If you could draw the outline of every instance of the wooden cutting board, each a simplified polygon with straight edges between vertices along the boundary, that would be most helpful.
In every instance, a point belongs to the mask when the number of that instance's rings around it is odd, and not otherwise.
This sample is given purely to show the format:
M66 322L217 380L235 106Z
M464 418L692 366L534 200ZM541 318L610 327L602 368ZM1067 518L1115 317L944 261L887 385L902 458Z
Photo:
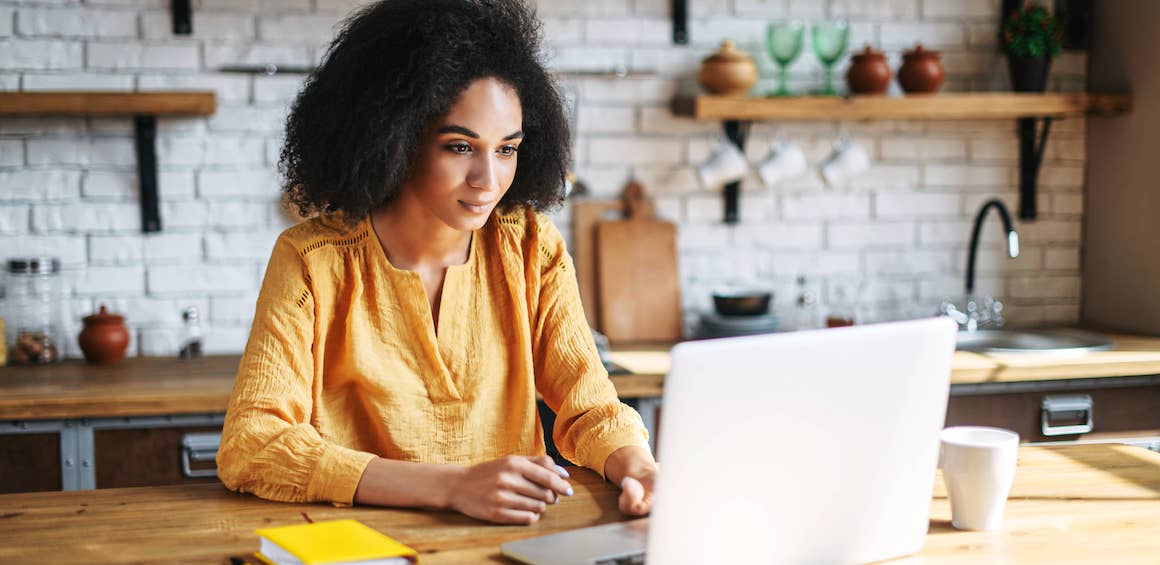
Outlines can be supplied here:
M643 186L633 181L624 190L625 220L599 222L596 230L599 300L599 315L602 331L613 344L676 341L681 337L681 314L675 224L656 219L652 204L645 196Z
M575 264L582 303L589 325L598 331L602 331L602 325L599 315L598 265L596 251L596 226L609 215L622 216L623 204L621 200L585 200L571 202L572 216L572 256Z

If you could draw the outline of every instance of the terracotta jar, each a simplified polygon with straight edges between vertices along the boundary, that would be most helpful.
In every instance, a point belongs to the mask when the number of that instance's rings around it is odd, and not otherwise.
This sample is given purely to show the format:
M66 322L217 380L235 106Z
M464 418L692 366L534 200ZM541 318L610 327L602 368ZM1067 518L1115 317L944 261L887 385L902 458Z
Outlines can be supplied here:
M933 93L938 91L944 79L944 70L940 60L940 53L936 51L925 50L920 43L912 50L905 51L903 55L903 63L898 72L898 80L904 92L911 93Z
M884 53L866 45L862 51L852 56L852 62L846 76L849 91L854 94L884 94L889 86L892 74Z
M98 312L83 318L84 327L78 337L78 342L87 362L98 364L114 364L120 362L124 357L130 338L123 316L108 312L105 306L101 305Z
M726 40L717 52L703 60L700 68L699 77L700 85L708 92L713 94L741 96L746 94L752 86L756 83L758 76L757 68L751 57L742 51L736 49L732 41Z

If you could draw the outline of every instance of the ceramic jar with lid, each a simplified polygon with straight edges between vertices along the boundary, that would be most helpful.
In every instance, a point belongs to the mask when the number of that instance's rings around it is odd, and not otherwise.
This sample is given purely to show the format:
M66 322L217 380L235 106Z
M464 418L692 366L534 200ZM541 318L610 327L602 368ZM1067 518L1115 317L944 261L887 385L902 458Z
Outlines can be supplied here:
M124 317L108 311L105 305L101 305L98 312L83 318L84 327L78 337L78 342L87 362L98 364L114 364L120 362L124 357L130 338L128 330L124 323Z
M751 57L745 53L737 49L732 41L726 40L717 52L703 60L698 77L700 85L708 92L712 94L740 96L745 95L756 82L758 77L757 67Z
M905 51L903 55L903 63L899 69L898 74L899 84L906 93L934 93L938 91L943 81L945 72L940 60L940 52L925 49L919 43L914 49Z
M889 86L892 74L884 53L866 45L862 51L852 56L852 61L846 76L849 91L854 94L884 94Z

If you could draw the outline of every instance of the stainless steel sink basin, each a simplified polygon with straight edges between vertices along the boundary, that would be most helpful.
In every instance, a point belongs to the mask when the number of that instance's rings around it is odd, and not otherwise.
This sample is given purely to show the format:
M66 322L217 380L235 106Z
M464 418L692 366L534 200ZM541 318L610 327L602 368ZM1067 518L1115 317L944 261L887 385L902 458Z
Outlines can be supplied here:
M1113 340L1103 336L1072 330L980 330L975 332L960 332L957 337L957 350L984 353L1074 355L1081 355L1095 351L1111 350L1114 346Z

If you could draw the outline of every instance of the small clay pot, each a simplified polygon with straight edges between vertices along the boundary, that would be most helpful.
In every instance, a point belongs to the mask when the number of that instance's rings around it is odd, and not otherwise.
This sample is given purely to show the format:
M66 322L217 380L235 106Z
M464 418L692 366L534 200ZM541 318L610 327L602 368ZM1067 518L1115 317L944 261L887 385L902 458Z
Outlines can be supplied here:
M743 52L736 49L732 41L726 40L717 52L703 60L700 68L699 77L700 84L708 93L723 95L744 96L756 82L758 77L757 67L750 56Z
M862 51L852 56L852 62L847 73L846 78L850 93L857 94L883 94L888 89L892 75L884 53L866 45Z
M87 362L97 364L114 364L123 360L130 338L129 333L122 316L108 312L105 306L101 305L98 312L83 318L84 327L78 337L78 342Z
M940 60L940 53L936 51L925 50L920 43L912 50L905 51L903 55L903 62L898 72L898 80L903 91L909 93L933 93L938 91L943 81L945 72Z

